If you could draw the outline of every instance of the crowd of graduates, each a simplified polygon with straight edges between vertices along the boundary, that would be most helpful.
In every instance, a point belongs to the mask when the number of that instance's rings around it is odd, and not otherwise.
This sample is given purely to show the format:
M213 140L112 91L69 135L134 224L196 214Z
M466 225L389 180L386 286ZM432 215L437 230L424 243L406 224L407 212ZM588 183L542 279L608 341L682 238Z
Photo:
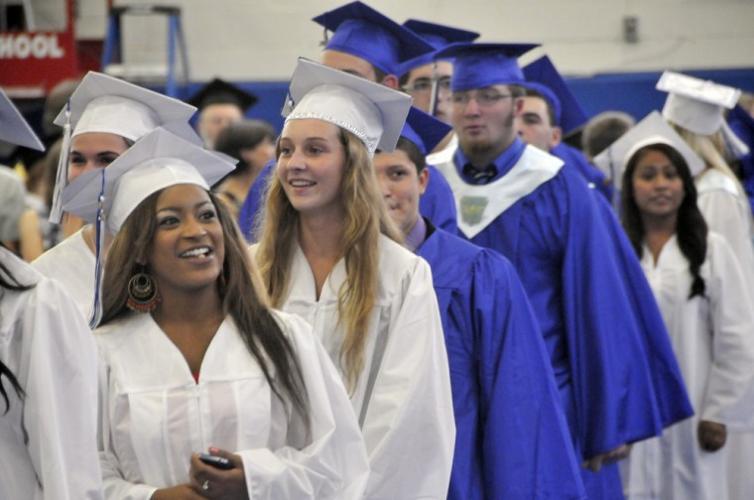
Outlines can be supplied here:
M656 88L668 94L664 107L638 120L614 111L589 119L547 55L523 67L518 60L538 44L477 42L478 32L417 20L398 23L358 0L312 18L330 34L318 62L300 58L292 75L279 133L263 121L243 119L257 98L217 78L186 103L102 73L90 72L77 83L64 82L49 98L49 123L60 130L26 189L10 169L0 171L0 463L0 498L17 499L426 499L746 499L754 489L754 477L747 469L754 458L754 294L753 190L754 104L737 89L671 71L663 72ZM5 94L0 91L0 141L44 152L44 145Z

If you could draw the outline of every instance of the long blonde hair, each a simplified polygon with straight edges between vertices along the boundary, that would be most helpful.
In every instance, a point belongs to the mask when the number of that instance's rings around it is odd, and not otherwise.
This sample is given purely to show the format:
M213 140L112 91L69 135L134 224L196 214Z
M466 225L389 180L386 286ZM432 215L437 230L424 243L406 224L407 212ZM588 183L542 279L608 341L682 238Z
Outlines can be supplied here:
M379 189L371 160L364 144L353 134L339 127L339 139L345 151L345 165L340 188L340 195L345 211L344 230L340 247L345 261L347 278L338 292L339 323L345 326L345 335L340 351L340 360L345 369L346 379L349 390L354 390L364 365L364 347L368 330L369 317L376 301L379 273L379 261L378 240L381 233L396 241L401 241L402 237L389 216ZM263 217L258 236L259 246L256 256L262 278L267 288L273 307L282 307L287 294L292 253L298 234L299 215L288 199L277 176L272 174L267 192Z
M740 181L726 160L723 153L724 149L724 140L720 131L710 135L704 135L698 134L677 125L673 124L673 127L696 154L700 156L706 165L705 171L708 169L714 169L719 171L729 177L735 182L739 195L746 196L745 192Z

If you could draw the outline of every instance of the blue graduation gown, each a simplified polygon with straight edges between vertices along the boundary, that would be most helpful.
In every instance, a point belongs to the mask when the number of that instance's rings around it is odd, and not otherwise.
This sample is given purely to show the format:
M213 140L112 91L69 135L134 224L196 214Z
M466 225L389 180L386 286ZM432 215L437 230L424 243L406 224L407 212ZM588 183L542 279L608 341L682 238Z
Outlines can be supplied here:
M663 428L692 414L684 384L663 323L650 293L642 300L628 288L640 282L638 274L627 270L639 266L635 256L615 250L621 247L610 240L616 236L615 227L608 226L606 213L600 206L594 193L575 169L566 166L525 195L517 199L470 240L475 244L498 251L509 259L518 271L543 333L574 441L580 457L590 457L613 449L620 445L659 435ZM622 498L617 469L613 464L595 475L584 470L583 477L590 498ZM504 153L505 162L498 164L499 178L504 179L525 154L535 157L542 154L529 146L517 156ZM461 170L452 164L454 176ZM455 162L464 160L457 151ZM645 281L641 290L649 290Z
M608 201L612 201L614 194L613 184L609 182L606 177L596 166L592 165L584 154L579 150L565 143L561 143L551 149L550 153L563 160L566 165L575 167L588 183L604 196Z
M455 205L452 192L445 178L432 166L428 165L429 177L427 188L420 200L419 210L422 216L427 217L434 225L452 233L457 231L456 221L457 217ZM248 194L240 211L238 223L243 235L249 242L253 241L253 231L256 218L263 208L265 191L268 179L274 168L275 162L271 161L261 171L250 188Z
M437 228L418 249L417 253L429 262L440 309L449 361L456 427L456 443L448 499L483 499L584 498L583 485L545 347L536 321L516 272L508 261L496 253L483 249Z

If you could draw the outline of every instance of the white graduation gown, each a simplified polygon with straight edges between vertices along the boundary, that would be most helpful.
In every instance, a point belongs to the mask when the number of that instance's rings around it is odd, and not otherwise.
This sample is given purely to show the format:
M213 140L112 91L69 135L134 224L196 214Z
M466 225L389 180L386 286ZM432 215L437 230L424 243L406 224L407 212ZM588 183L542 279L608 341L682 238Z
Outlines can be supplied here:
M650 251L645 246L641 262L664 318L696 415L667 429L662 436L635 444L629 458L622 463L625 494L631 499L706 500L727 498L725 471L729 445L714 453L704 452L698 443L697 429L700 419L727 424L728 443L736 439L736 432L747 430L753 409L751 388L754 383L754 311L746 282L739 263L726 241L716 233L709 233L706 260L700 271L706 285L705 296L688 300L692 279L688 269L688 262L681 252L675 236L665 244L655 265ZM751 464L728 464L734 467L751 467Z
M65 286L68 294L75 302L85 319L90 320L94 297L95 281L95 267L96 263L95 256L85 242L82 228L41 255L30 264L44 276L57 280Z
M344 388L337 373L307 324L294 316L276 312L277 319L293 346L298 357L306 387L311 423L311 437L307 438L303 417L274 395L260 367L248 351L231 317L227 317L213 337L202 362L197 384L183 355L148 314L133 313L97 329L95 333L100 352L100 428L99 443L106 498L115 499L149 499L155 490L189 482L190 455L213 446L235 452L242 457L249 494L252 499L360 499L368 477L368 466L365 448Z
M448 364L441 321L429 266L425 261L386 237L381 235L379 242L379 288L364 349L364 367L351 399L368 449L371 472L366 498L378 499L444 499L447 495L455 437L455 430ZM317 301L315 282L311 269L298 243L293 253L288 296L282 309L302 316L311 324L336 365L340 367L340 349L344 332L338 321L338 291L346 278L345 261L339 261L329 275Z
M96 446L97 366L96 346L86 322L68 296L68 291L57 282L45 278L14 256L4 248L0 248L0 260L21 284L37 284L29 290L21 292L2 290L0 298L0 358L16 376L26 395L20 400L4 376L3 385L9 397L10 409L6 414L4 402L0 397L0 500L93 500L102 498L102 481Z

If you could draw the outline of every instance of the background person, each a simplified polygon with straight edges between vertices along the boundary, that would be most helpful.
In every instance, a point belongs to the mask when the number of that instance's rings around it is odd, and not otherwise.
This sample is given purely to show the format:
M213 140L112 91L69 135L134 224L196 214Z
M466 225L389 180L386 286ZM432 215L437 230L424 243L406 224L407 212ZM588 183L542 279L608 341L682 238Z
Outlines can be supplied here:
M636 126L636 133L627 133L620 149L627 149L623 179L622 219L663 313L696 413L692 418L670 427L660 437L636 444L622 469L627 498L685 499L728 498L726 468L747 470L749 463L727 461L729 445L739 437L731 433L746 427L754 401L752 386L754 379L754 318L748 286L738 260L725 240L713 232L709 232L697 204L691 164L703 169L703 162L686 147L682 139L660 120L652 121L651 117Z

